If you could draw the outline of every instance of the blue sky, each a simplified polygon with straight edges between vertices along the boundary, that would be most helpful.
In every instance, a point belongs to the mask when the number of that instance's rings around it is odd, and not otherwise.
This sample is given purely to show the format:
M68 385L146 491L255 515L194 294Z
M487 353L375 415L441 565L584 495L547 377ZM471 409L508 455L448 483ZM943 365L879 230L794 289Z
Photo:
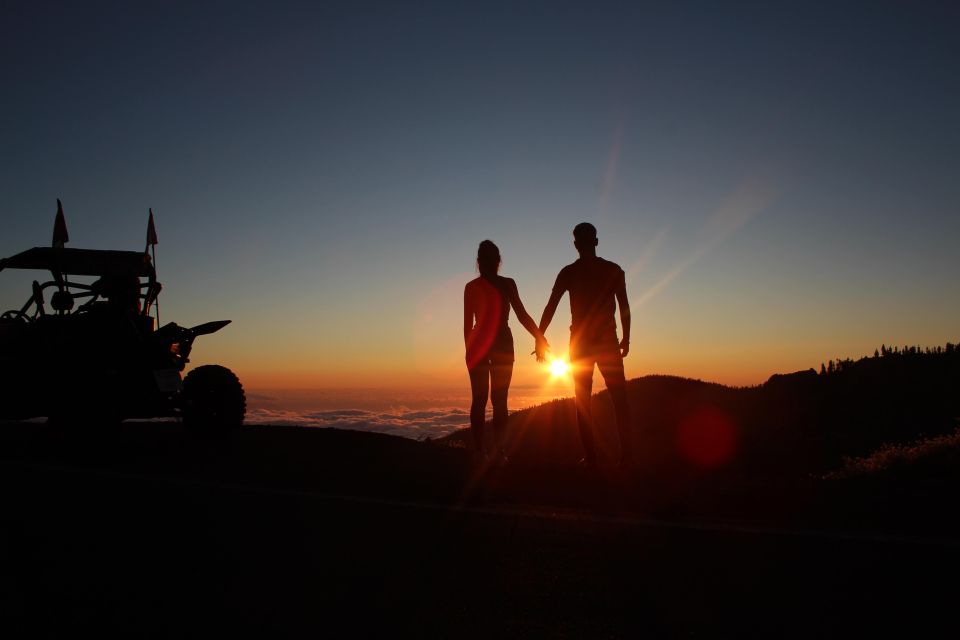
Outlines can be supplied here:
M48 242L57 197L63 198L73 247L140 248L149 206L157 213L164 319L186 324L230 316L235 324L198 347L197 359L230 363L258 386L460 383L463 377L459 309L463 283L473 275L476 246L484 237L496 241L532 315L538 317L558 269L575 258L569 232L582 219L598 224L602 254L627 268L636 324L628 374L675 373L745 385L834 357L867 354L882 342L935 344L956 340L960 166L959 11L954 3L434 3L82 3L9 2L0 21L0 176L3 255ZM3 308L17 306L25 290L5 273L0 276ZM518 381L536 385L543 374L531 361L518 364ZM562 353L567 319L560 313L547 337ZM514 320L518 344L528 340Z

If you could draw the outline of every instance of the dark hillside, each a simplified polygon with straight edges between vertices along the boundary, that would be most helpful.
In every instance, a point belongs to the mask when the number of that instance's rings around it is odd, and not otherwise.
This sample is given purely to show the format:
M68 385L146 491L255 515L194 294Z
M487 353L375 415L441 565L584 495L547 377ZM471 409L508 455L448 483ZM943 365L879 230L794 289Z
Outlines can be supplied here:
M960 349L949 343L946 348L882 351L884 355L832 363L819 374L814 370L775 375L758 387L738 388L668 376L648 376L627 382L635 428L637 458L645 472L678 480L688 477L720 474L770 478L801 478L838 468L845 457L865 456L886 443L906 442L952 432L960 415ZM572 399L563 399L512 414L508 429L511 450L516 461L534 465L558 461L575 462L581 454ZM600 439L611 459L617 454L612 406L606 391L594 395L594 410ZM450 443L466 443L465 432L448 437Z

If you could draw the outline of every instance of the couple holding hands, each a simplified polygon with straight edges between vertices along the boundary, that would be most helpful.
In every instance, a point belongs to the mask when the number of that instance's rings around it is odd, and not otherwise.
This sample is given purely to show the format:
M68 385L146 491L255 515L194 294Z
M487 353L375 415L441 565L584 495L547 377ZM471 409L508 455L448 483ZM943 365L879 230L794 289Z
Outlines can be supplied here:
M577 224L573 231L574 243L580 258L560 271L538 326L525 310L513 279L498 275L501 259L498 247L488 239L480 243L477 256L479 276L467 284L464 291L464 336L472 393L470 420L474 457L477 462L505 463L504 430L507 419L507 397L514 364L513 337L507 322L511 306L519 321L536 340L535 354L538 362L543 362L550 347L544 335L564 294L569 292L571 311L570 358L575 387L577 421L584 453L581 463L590 468L597 467L597 454L594 441L591 402L594 364L600 369L613 402L621 448L620 468L629 467L631 454L629 412L625 386L623 359L629 352L630 310L626 292L624 271L616 264L597 256L597 230L591 223ZM484 438L485 412L488 395L493 406L493 438ZM618 341L615 314L618 305L623 337Z

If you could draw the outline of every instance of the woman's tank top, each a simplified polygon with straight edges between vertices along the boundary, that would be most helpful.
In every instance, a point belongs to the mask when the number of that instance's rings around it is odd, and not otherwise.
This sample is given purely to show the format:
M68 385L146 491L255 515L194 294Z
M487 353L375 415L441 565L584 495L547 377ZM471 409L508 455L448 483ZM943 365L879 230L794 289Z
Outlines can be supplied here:
M508 324L510 305L509 285L506 278L498 275L491 278L480 277L468 284L465 294L468 307L473 310L474 322L467 346L467 360L469 365L478 361L491 352L506 354L513 354L513 339Z

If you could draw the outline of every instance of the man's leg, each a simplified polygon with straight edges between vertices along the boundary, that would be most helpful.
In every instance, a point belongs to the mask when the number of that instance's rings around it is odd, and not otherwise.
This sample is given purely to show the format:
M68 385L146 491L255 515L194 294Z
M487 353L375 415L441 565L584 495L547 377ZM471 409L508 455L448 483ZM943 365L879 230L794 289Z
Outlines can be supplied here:
M610 395L614 408L621 448L621 467L630 464L633 454L629 408L625 385L625 378L623 360L615 342L612 350L606 350L598 358L597 363Z
M593 428L591 404L594 360L588 357L578 357L572 361L575 390L575 398L577 422L586 461L588 465L592 466L596 465L597 460L593 434Z

